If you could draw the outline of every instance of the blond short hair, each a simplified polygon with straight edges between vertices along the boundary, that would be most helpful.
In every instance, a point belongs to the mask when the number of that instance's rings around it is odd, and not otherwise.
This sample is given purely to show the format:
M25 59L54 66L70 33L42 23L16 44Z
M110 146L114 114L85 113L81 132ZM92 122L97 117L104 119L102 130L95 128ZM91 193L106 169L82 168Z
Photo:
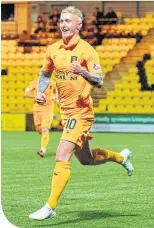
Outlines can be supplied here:
M83 14L79 9L74 6L68 6L70 7L66 7L66 8L62 10L61 14L65 13L69 13L77 16L83 21Z

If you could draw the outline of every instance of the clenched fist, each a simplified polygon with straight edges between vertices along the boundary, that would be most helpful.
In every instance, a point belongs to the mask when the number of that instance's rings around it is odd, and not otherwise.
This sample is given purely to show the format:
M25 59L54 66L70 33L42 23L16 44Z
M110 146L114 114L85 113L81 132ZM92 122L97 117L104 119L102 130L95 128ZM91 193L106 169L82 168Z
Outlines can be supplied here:
M46 101L46 95L44 93L38 92L36 98L36 102L41 105L45 105Z
M77 61L73 61L71 67L71 72L74 73L78 74L81 73L82 69L82 68L79 62Z

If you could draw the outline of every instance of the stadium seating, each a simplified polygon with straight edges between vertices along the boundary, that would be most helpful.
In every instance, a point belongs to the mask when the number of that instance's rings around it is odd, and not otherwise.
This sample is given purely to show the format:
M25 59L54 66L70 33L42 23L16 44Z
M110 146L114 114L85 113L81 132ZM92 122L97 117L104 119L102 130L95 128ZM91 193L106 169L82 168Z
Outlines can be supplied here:
M100 57L100 61L104 77L104 87L98 92L94 89L93 97L95 109L95 112L127 113L154 113L154 92L150 91L141 91L141 86L140 79L136 65L137 61L141 60L146 52L151 54L151 59L147 60L145 64L145 68L147 75L147 81L150 86L154 85L154 49L152 28L154 28L154 19L150 13L144 18L124 18L124 24L110 25L104 25L102 29L118 31L127 33L131 32L135 33L141 31L144 37L140 43L136 44L136 38L104 38L101 45L95 47ZM2 40L1 44L2 46L1 53L2 51L2 69L7 71L7 75L2 76L2 112L13 112L32 113L32 105L33 101L24 97L24 90L31 80L37 77L40 67L42 64L47 45L55 41L55 37L51 34L46 38L40 38L40 42L42 46L31 46L31 53L24 53L24 47L17 45L17 40ZM59 110L58 105L55 109L56 116L58 116ZM60 119L56 119L54 124L56 125Z
M147 14L145 18L125 18L124 20L125 24L121 25L116 25L112 26L112 29L123 30L127 33L131 31L136 32L142 31L143 38L137 45L135 39L125 38L115 38L109 39L105 38L103 41L102 46L98 46L96 49L100 55L100 59L101 58L106 55L108 59L109 51L114 53L114 58L118 57L117 52L119 52L119 63L111 62L112 66L112 70L104 72L106 73L104 79L104 87L100 93L100 99L97 94L98 94L97 89L94 89L94 104L96 104L95 112L101 112L101 107L105 110L102 112L121 113L154 113L154 104L153 91L141 91L142 87L139 74L138 73L138 69L136 66L137 62L142 60L145 54L150 54L151 58L145 62L145 72L147 79L148 85L154 88L154 44L153 46L154 38L154 18L152 14ZM102 66L103 67L110 62L107 60L101 60ZM120 57L121 52L126 54ZM100 53L103 52L103 55Z
M114 65L118 64L120 62L121 58L125 57L132 48L133 50L134 44L135 46L136 41L134 38L130 39L124 38L119 39L113 38L109 39L105 39L103 40L102 45L96 47L96 51L97 51L100 57L100 61L102 68L102 72L104 73L104 77L108 72L112 71Z

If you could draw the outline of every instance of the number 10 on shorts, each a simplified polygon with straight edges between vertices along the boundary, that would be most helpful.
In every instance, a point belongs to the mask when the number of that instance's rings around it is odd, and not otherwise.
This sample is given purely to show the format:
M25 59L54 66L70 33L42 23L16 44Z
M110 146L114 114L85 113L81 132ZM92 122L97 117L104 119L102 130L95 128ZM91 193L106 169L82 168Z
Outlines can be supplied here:
M66 129L68 129L73 130L75 127L77 122L76 119L68 119L66 125Z

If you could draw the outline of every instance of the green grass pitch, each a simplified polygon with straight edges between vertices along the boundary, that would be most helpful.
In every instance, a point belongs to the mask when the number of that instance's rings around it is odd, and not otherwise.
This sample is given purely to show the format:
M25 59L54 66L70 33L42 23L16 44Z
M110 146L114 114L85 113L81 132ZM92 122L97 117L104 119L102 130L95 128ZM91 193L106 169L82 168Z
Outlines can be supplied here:
M51 184L51 177L55 162L55 153L61 134L58 132L51 132L51 140L45 157L41 158L35 154L40 146L40 136L35 132L2 132L2 205L5 215L10 222L18 227L33 228L45 228L49 227L66 228L113 228L150 228L154 227L154 209L153 205L154 195L154 134L137 134L103 133L93 134L94 138L91 142L91 147L104 147L116 151L120 151L124 148L129 148L133 153L132 159L135 169L133 177L128 177L123 167L115 163L108 163L104 165L96 166L81 166L77 160L73 157L72 164L72 169L71 178L59 202L56 218L42 221L37 221L29 220L28 214L41 208L49 197Z

